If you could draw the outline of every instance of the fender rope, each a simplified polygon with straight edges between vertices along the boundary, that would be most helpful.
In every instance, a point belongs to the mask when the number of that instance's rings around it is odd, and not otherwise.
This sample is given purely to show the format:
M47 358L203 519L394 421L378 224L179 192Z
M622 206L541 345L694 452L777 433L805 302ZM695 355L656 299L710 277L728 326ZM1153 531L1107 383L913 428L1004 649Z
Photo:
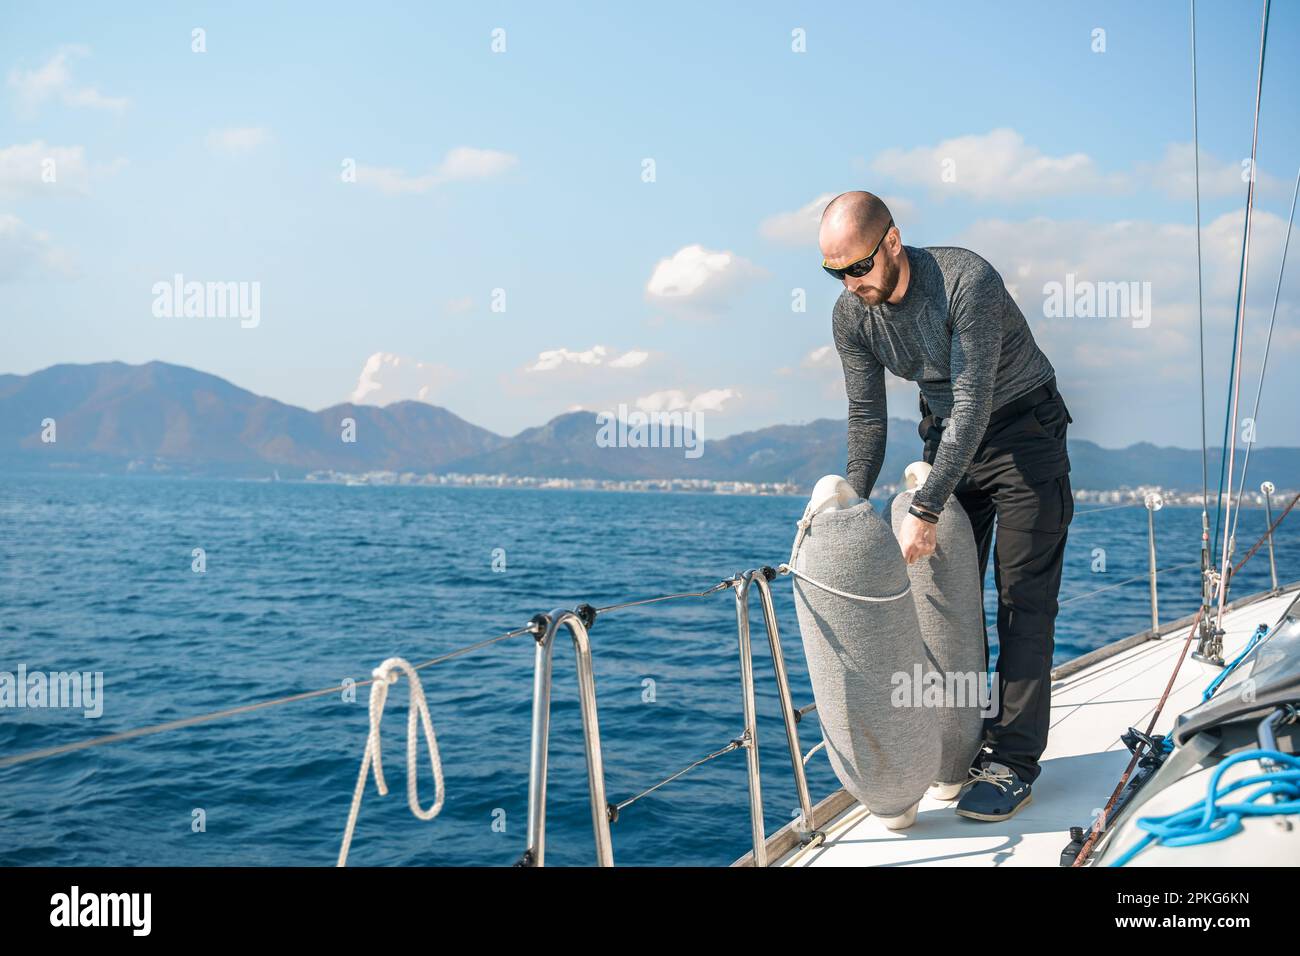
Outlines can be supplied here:
M369 705L370 726L357 783L336 866L345 867L365 788L367 775L372 766L377 790L381 796L387 795L388 791L382 768L380 728L389 686L396 682L400 672L406 674L410 687L407 728L407 789L408 803L412 813L420 820L430 821L441 811L445 797L443 773L434 729L421 682L414 668L404 658L393 657L387 659L375 669ZM435 786L435 799L428 811L421 808L418 796L416 762L418 742L416 738L417 716L422 726L429 751Z

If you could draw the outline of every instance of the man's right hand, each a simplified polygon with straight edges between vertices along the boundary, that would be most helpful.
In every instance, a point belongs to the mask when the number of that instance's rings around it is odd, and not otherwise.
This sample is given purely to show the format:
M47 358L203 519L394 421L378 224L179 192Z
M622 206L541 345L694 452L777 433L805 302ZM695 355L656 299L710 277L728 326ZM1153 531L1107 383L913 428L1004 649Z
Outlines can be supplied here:
M937 545L935 525L922 520L911 514L907 514L903 519L898 540L905 562L910 565L919 559L933 554Z

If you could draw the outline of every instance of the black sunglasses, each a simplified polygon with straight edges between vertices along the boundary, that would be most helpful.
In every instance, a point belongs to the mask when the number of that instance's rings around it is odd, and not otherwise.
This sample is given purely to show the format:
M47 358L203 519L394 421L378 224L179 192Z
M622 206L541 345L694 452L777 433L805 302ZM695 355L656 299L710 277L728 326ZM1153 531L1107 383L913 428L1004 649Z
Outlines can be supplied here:
M822 266L825 271L838 281L842 281L847 277L860 278L870 273L874 265L874 259L890 229L894 226L892 217L881 239L869 255L842 268L834 268L826 265L824 259Z

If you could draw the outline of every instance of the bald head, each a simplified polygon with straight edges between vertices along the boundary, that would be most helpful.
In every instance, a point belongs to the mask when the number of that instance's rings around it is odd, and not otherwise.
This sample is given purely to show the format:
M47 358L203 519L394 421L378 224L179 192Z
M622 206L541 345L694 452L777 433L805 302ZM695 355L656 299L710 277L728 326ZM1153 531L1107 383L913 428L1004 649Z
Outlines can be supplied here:
M910 271L898 229L890 227L892 216L886 204L874 194L862 190L841 193L828 204L822 215L819 231L819 244L826 266L839 269L871 259L869 270L864 276L845 274L842 280L846 289L871 305L899 299L905 293Z
M822 215L820 230L821 237L830 238L832 233L838 244L850 239L869 240L873 245L881 236L892 217L887 205L874 194L864 191L851 191L840 194L828 204Z

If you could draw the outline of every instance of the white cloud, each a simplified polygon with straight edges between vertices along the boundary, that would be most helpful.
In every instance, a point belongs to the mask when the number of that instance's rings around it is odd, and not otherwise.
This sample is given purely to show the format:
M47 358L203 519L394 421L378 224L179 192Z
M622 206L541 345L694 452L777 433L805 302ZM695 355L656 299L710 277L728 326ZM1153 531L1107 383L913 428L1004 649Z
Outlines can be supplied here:
M636 399L634 403L637 409L647 412L700 411L721 412L725 403L742 396L739 392L730 388L706 390L690 397L680 389L661 390Z
M1059 221L1040 217L1024 221L989 220L977 223L956 239L958 244L979 251L999 269L1030 324L1036 339L1058 371L1094 407L1122 417L1167 404L1171 394L1196 396L1199 370L1195 228L1191 223ZM1218 216L1204 225L1202 240L1207 387L1216 398L1225 377L1236 304L1243 209ZM1252 221L1250 276L1247 299L1246 369L1256 375L1275 287L1286 220L1257 208ZM1137 327L1130 316L1052 317L1045 314L1047 283L1065 284L1069 275L1078 283L1149 283L1149 327ZM1278 314L1279 333L1294 325L1296 310L1292 304L1300 293L1300 270L1289 268ZM1289 335L1274 335L1272 363L1298 343ZM1138 431L1123 432L1127 440Z
M1082 151L1052 156L1027 143L1019 132L1003 127L986 133L951 138L932 146L883 150L868 164L868 168L899 183L928 188L933 196L956 195L983 201L1025 201L1051 196L1077 194L1120 194L1152 189L1173 200L1184 201L1194 198L1196 178L1192 143L1168 143L1158 161L1137 161L1127 170L1103 174L1092 157ZM1244 197L1246 186L1243 176L1249 158L1224 159L1201 152L1199 175L1201 197ZM818 216L829 196L823 195L799 210L765 219L761 230L766 238L802 243L808 234L810 220ZM1266 195L1290 196L1290 183L1261 170L1257 174L1257 190ZM912 212L895 210L896 218L910 218ZM896 201L885 197L892 210Z
M602 364L607 353L605 346L597 345L590 349L580 352L575 352L564 348L540 352L537 361L527 370L532 371L549 371L557 369L566 364L588 365L592 366Z
M1092 157L1080 152L1051 156L1026 143L1021 134L1010 128L998 128L987 133L950 138L934 146L909 149L887 149L876 156L870 165L871 169L898 182L929 188L934 195L957 194L980 200L1023 200L1070 193L1123 191L1129 183L1124 175L1100 173Z
M690 400L689 408L693 411L712 411L719 412L723 410L723 405L730 400L741 398L741 393L730 388L709 390L700 393Z
M840 368L838 354L833 345L825 345L811 351L802 361L802 367L811 368L818 368L827 367Z
M816 241L821 215L831 200L835 197L835 193L823 193L796 211L774 214L760 222L759 232L763 238L784 243L801 245Z
M215 151L238 155L250 152L269 141L271 132L263 127L232 127L221 129L215 129L209 132L206 141L209 148Z
M1101 223L1038 217L1022 221L986 220L974 224L959 237L959 244L979 251L999 269L1008 285L1016 285L1025 315L1043 317L1043 284L1063 280L1068 273L1089 281L1151 281L1155 306L1153 329L1159 324L1161 304L1195 305L1197 291L1195 229L1191 223L1161 223L1137 220ZM1240 262L1243 211L1239 209L1220 215L1202 226L1202 271L1207 310L1234 307ZM1284 218L1256 208L1252 221L1249 301L1260 306L1266 295L1270 302L1286 226Z
M68 254L52 244L46 233L33 229L12 214L0 213L0 281L11 281L34 274L50 273L71 277L75 272Z
M429 402L442 390L461 377L459 372L445 365L422 362L392 353L375 353L369 357L349 398L353 403L383 405L406 400Z
M527 370L535 372L544 372L553 371L565 366L602 366L619 369L627 369L639 367L648 359L649 353L638 350L631 350L609 359L610 352L604 345L595 345L590 349L579 352L563 348L543 351Z
M451 149L434 169L419 175L410 175L397 168L357 165L357 182L375 187L385 194L394 195L413 193L420 195L446 183L475 179L489 178L503 174L518 165L518 157L501 151L463 146Z
M689 302L693 300L714 299L738 282L762 272L753 264L729 251L711 251L698 244L692 244L679 250L672 256L658 262L646 286L647 295L660 302Z
M760 235L766 239L791 245L816 245L821 216L826 207L836 194L832 193L823 193L797 210L773 215L763 220L759 226ZM881 196L900 227L915 224L918 218L916 206L912 201L900 196Z
M1139 163L1136 167L1137 177L1147 186L1158 190L1174 200L1192 200L1196 194L1197 175L1193 145L1189 143L1172 143L1167 145L1161 159L1154 163ZM1248 184L1243 177L1249 166L1249 156L1238 160L1224 160L1205 154L1203 150L1200 157L1199 184L1201 197L1219 197L1226 196L1244 198ZM1257 173L1256 182L1257 190L1274 194L1286 192L1285 183L1262 170Z
M649 353L641 350L631 350L612 360L608 363L610 367L623 369L624 368L634 368L644 364L649 357Z
M128 98L108 96L91 86L78 85L74 80L70 66L71 61L89 55L89 48L82 45L68 45L59 49L50 59L35 69L12 68L8 75L8 86L12 92L18 114L31 118L49 101L57 99L69 106L119 112L129 105Z
M89 177L83 146L53 146L38 140L27 144L18 144L0 149L0 199L21 199L55 195L84 194L88 192Z
M109 97L90 87L83 87L68 92L63 99L70 106L91 108L116 112L125 109L129 101L123 97Z
M500 151L462 146L451 149L436 170L436 175L443 181L451 181L486 178L502 174L515 166L518 161L516 156Z

